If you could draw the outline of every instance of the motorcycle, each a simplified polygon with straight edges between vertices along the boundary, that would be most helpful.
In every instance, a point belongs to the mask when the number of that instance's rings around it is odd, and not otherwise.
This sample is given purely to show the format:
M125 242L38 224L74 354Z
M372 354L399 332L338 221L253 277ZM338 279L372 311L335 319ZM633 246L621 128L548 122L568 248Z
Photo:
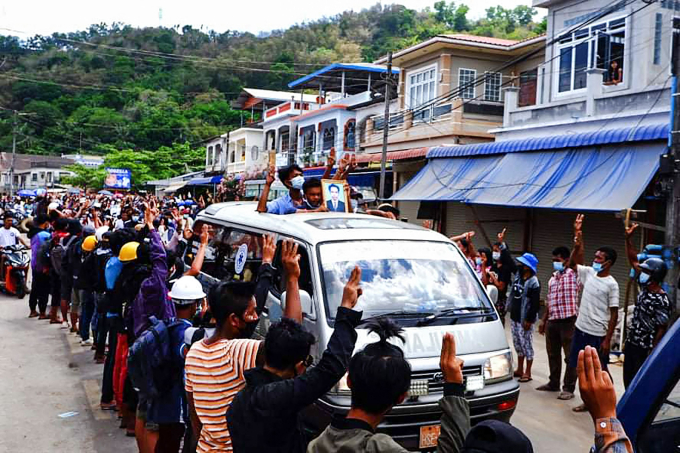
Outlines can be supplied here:
M5 279L4 286L0 287L3 292L16 296L21 299L26 295L27 290L26 283L30 259L30 249L21 244L11 246L7 246L1 249L0 253L4 258L4 275Z

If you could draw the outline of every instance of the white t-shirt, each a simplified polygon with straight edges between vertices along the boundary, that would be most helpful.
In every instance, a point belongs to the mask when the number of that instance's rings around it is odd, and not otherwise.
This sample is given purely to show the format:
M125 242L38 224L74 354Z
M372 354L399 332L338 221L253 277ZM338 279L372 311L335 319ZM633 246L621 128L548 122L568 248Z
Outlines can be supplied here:
M603 337L606 335L610 318L610 308L619 306L619 287L617 281L610 275L606 277L598 277L596 270L589 266L578 265L577 269L579 278L583 286L583 293L576 323L576 327L583 332L594 336Z
M3 247L17 245L20 233L17 229L13 227L8 228L0 227L0 246Z

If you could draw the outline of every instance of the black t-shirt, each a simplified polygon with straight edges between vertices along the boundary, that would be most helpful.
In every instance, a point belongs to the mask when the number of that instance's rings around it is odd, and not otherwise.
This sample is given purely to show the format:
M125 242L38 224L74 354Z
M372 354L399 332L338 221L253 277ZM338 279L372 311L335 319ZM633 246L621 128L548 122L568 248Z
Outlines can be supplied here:
M635 308L630 331L629 332L628 341L637 346L651 350L653 346L654 339L658 328L667 324L669 321L671 313L671 307L669 298L666 293L654 293L645 288L640 292Z
M508 291L511 283L512 275L512 270L505 265L498 267L495 262L491 269L491 271L496 273L498 277L498 281L505 283L505 289L501 290L499 288L499 300L506 300Z

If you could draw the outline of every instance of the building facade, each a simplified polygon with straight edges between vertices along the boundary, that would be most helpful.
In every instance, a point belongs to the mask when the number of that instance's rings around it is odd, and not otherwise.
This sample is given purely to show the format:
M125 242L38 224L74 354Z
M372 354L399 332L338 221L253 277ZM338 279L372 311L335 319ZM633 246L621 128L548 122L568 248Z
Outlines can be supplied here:
M612 271L619 283L622 306L630 292L629 268L625 257L623 220L629 215L642 225L637 242L663 244L666 194L658 179L659 159L667 147L670 100L669 76L671 19L676 2L622 2L590 1L587 12L580 1L534 1L534 6L548 8L548 27L544 57L536 66L514 73L520 78L504 91L505 107L502 126L490 129L495 139L494 143L441 146L428 149L428 164L394 198L398 200L418 200L435 204L440 229L447 235L472 230L477 231L476 244L486 246L493 242L498 231L508 227L507 241L514 253L530 251L539 258L539 277L545 288L552 270L552 250L559 245L571 247L573 240L573 219L578 212L585 213L584 231L587 261L591 260L597 247L608 245L617 250L619 258ZM531 91L527 85L527 71L532 71Z

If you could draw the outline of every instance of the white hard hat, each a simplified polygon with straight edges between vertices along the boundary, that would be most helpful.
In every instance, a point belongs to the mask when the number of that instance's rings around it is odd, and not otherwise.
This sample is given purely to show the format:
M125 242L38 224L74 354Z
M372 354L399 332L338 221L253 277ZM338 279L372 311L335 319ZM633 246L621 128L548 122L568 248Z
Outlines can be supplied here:
M203 290L201 283L193 276L181 276L173 285L169 295L177 305L188 305L199 299L203 299L206 295ZM187 301L183 304L181 301Z

